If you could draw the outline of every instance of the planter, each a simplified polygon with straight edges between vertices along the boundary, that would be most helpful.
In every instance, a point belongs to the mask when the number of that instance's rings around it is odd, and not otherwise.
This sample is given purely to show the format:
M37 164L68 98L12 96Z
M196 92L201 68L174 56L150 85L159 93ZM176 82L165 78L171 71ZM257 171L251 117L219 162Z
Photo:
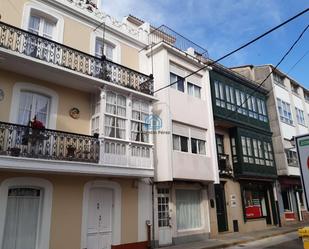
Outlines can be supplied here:
M76 148L70 145L68 146L67 147L67 157L70 158L74 158L75 156L75 154Z

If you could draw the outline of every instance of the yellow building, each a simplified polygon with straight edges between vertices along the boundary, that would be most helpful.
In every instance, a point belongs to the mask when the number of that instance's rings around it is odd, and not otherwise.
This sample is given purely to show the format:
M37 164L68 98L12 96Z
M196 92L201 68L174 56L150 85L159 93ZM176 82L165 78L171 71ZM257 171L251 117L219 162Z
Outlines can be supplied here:
M152 112L153 94L153 81L150 73L141 62L139 52L147 43L147 33L140 26L138 29L125 22L119 22L100 11L94 3L81 0L42 0L38 1L24 0L15 1L1 0L0 5L0 173L0 248L5 249L34 248L39 249L67 249L86 248L90 249L113 248L145 248L147 244L147 222L152 222L151 203L151 179L154 175L153 162L153 142L151 134L145 133L144 119Z

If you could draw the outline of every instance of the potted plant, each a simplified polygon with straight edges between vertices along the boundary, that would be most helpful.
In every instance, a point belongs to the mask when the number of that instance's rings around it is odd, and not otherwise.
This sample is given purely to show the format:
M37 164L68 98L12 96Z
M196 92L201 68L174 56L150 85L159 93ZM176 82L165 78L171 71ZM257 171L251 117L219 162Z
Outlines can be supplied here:
M36 115L33 120L29 122L29 130L28 128L25 132L25 134L22 139L22 143L23 145L27 145L30 141L33 144L37 143L36 142L45 140L49 138L45 133L45 128L44 123L36 119Z

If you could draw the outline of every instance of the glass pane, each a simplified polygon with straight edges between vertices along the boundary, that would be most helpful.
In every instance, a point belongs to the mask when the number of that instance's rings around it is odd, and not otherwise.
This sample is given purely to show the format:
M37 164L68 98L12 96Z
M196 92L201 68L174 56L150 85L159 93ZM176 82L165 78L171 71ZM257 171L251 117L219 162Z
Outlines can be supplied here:
M198 150L197 152L197 139L191 138L191 149L192 153L193 153L197 154Z
M44 18L43 34L44 37L51 39L53 38L53 32L55 25L54 23L49 21L45 19Z
M173 135L173 149L176 150L180 150L180 137L176 135Z
M36 34L39 34L39 28L40 22L40 18L39 18L35 16L30 16L29 25L29 31Z
M180 136L180 139L181 151L186 152L188 152L188 138L186 137Z
M103 41L101 39L97 38L96 40L95 47L95 55L96 57L100 57L101 58L103 54L103 49L102 51L103 47Z

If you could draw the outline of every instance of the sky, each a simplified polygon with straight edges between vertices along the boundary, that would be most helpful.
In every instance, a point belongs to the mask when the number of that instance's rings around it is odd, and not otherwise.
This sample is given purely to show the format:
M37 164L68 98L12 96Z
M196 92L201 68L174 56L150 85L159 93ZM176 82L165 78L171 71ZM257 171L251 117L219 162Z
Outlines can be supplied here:
M164 24L174 30L201 46L207 50L211 59L216 59L235 49L271 28L277 25L303 10L309 7L309 0L197 0L102 0L102 10L120 20L127 15L131 14L150 23L155 26L159 26ZM258 65L267 64L277 64L281 58L309 22L309 11L305 14L252 45L226 59L219 62L226 66L230 67L248 64ZM309 29L303 37L283 63L279 67L283 72L287 73L298 82L309 89Z

